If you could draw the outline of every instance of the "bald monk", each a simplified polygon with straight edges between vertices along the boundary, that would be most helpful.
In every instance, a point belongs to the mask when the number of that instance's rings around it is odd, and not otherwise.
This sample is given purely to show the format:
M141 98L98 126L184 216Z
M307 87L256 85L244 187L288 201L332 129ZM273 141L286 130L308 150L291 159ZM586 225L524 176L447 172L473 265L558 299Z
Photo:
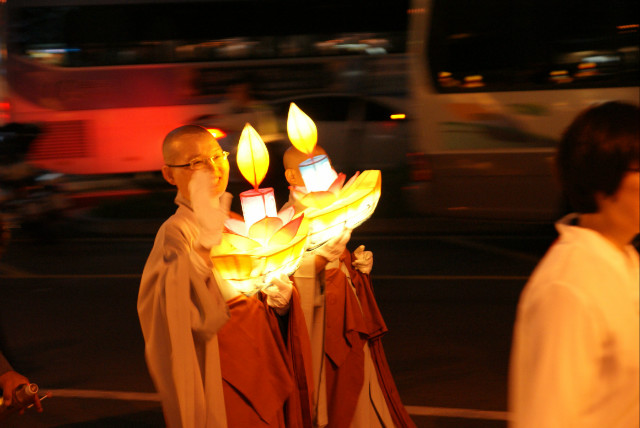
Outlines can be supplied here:
M314 426L338 428L405 427L416 427L402 404L386 360L380 339L388 331L375 301L369 275L373 262L373 255L361 246L352 254L346 247L352 231L346 229L341 235L331 240L310 255L306 256L294 277L295 285L299 293L311 342L314 381L316 385L313 404ZM310 157L291 146L284 154L285 177L291 186L305 186L298 165ZM294 206L297 212L305 209L290 191L289 205ZM327 155L323 148L316 145L312 156Z
M290 314L289 308L295 300L291 283L280 277L265 291L249 298L242 295L220 277L209 256L212 247L220 243L225 220L228 216L231 195L225 192L229 174L228 154L222 150L214 137L205 128L187 124L172 131L164 139L162 150L164 161L162 173L166 181L177 187L177 210L160 228L143 272L137 306L145 343L145 356L150 373L161 399L166 423L169 428L305 427L303 407L306 390L300 392L300 373L296 373L288 345L280 334L277 317Z

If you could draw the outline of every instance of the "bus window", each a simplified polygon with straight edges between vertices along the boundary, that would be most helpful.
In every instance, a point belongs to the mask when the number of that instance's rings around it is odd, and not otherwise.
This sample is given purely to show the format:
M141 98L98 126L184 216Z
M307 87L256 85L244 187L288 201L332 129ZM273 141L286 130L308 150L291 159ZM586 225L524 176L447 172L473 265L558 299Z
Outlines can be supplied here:
M39 167L71 174L103 174L157 171L163 163L158 145L169 130L186 123L200 122L204 118L219 119L233 112L228 89L239 83L249 83L252 97L262 103L290 97L334 94L395 100L406 97L406 49L408 0L393 1L381 0L315 0L300 2L288 0L0 0L2 74L7 96L0 100L0 120L40 124L44 133L34 144L29 160ZM237 146L237 130L227 129L225 147Z
M550 0L526 1L493 0L482 2L470 2L458 0L433 2L427 49L431 70L431 78L438 91L445 92L538 90L543 89L562 89L637 85L639 81L637 2L628 0L615 0L606 4L595 0L588 1L576 0L560 2Z
M429 215L523 221L553 221L566 206L553 176L555 148L563 130L579 112L594 103L612 100L639 103L638 4L636 0L599 0L554 2L550 0L530 1L490 0L479 2L456 0L412 0L408 44L410 48L409 76L412 111L410 160L412 183L406 187L406 198L411 209L418 213Z

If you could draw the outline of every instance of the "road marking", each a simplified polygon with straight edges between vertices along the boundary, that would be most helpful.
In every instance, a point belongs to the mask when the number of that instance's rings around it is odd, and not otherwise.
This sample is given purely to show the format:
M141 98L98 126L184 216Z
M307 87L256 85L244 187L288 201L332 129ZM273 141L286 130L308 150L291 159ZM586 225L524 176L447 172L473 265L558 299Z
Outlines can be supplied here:
M17 269L11 266L7 265L3 263L0 263L0 277L20 277L25 275L29 275L27 272Z
M109 399L129 401L146 401L159 402L160 400L158 393L131 392L127 391L97 390L67 389L49 389L44 391L54 397L76 398L99 399Z
M4 264L0 264L0 278L27 279L141 279L141 273L137 274L40 274L32 273L16 269Z
M530 276L520 276L476 275L384 275L372 274L371 276L373 280L494 280L503 280L507 281L516 280L527 280Z
M500 420L509 420L509 413L505 411L491 411L471 409L436 407L412 406L404 406L409 414L417 416L432 416L449 417L469 419Z
M53 398L57 397L70 398L93 399L107 399L129 401L137 401L160 402L159 394L155 393L105 390L62 389L50 389L46 391ZM508 420L510 414L505 411L492 411L472 409L419 406L404 406L410 415L421 416L430 416L449 417L469 419L500 420Z

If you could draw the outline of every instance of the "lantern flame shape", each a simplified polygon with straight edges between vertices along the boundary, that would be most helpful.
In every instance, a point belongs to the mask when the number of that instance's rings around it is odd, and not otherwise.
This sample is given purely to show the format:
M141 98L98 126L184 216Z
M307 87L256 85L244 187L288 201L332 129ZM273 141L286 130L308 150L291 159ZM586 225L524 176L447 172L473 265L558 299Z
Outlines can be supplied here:
M256 130L247 122L241 134L238 146L237 159L237 164L241 173L247 181L253 185L254 189L258 189L258 187L266 175L269 165L269 155L266 147L262 139Z
M317 129L315 124L312 119L303 112L296 104L292 102L289 110L287 124L287 130L290 141L296 149L311 156L317 142Z

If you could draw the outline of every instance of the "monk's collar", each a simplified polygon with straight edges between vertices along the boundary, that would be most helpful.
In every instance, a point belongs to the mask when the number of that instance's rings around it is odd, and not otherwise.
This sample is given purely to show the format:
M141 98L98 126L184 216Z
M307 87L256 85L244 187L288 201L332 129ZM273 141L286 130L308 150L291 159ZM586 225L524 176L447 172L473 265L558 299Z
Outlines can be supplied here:
M193 210L190 201L189 201L182 195L180 191L179 190L174 201L178 206L184 206L190 210Z

